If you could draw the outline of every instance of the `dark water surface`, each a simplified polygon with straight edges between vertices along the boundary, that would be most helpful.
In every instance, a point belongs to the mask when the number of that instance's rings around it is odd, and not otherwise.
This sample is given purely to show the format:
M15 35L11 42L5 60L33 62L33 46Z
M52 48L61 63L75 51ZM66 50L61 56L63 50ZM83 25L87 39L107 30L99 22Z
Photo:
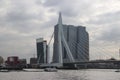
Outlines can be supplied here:
M117 70L109 69L89 69L87 70L58 70L58 72L41 72L44 70L35 70L19 71L4 72L0 72L0 80L120 80L120 72L114 72Z

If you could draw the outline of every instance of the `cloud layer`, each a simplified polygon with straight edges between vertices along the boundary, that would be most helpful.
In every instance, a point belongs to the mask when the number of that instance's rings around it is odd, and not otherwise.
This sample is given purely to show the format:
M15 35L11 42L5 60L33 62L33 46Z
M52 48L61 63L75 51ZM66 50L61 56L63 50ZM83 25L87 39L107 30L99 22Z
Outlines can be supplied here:
M92 60L95 52L91 51L94 50L96 46L97 47L99 48L95 50L101 49L108 54L108 53L113 56L110 57L116 57L117 59L117 51L120 46L120 31L119 33L120 27L120 1L118 0L91 0L93 1L87 0L23 0L0 0L0 56L7 57L7 56L16 55L20 56L22 58L29 58L33 56L33 54L36 54L36 38L43 37L47 40L49 40L54 28L54 26L57 22L58 14L59 11L61 11L63 16L63 23L65 24L82 25L86 26L87 30L89 32L90 38L90 42L91 58Z

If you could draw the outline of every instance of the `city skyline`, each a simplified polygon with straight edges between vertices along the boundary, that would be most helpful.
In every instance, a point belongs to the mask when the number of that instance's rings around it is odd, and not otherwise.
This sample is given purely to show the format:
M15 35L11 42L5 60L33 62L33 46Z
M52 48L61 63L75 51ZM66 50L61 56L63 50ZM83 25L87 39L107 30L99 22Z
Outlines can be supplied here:
M4 57L5 58L12 55L19 56L22 58L28 58L32 57L34 53L35 54L37 53L36 48L36 40L34 39L41 37L49 41L50 37L51 36L54 29L54 25L57 23L58 13L60 11L61 11L64 17L63 22L66 24L78 25L82 25L86 26L87 30L90 35L90 44L91 48L95 48L102 47L106 52L110 53L111 57L119 58L117 57L118 50L120 47L120 31L119 33L120 27L119 28L120 24L119 25L120 17L120 8L119 10L120 4L119 6L120 2L119 0L110 1L98 0L88 1L90 0L75 0L77 1L71 0L72 1L66 0L60 0L62 1L56 0L30 0L18 1L14 0L12 1L4 0L6 1L2 0L0 2L0 34L0 56ZM94 58L94 57L95 56L91 57Z

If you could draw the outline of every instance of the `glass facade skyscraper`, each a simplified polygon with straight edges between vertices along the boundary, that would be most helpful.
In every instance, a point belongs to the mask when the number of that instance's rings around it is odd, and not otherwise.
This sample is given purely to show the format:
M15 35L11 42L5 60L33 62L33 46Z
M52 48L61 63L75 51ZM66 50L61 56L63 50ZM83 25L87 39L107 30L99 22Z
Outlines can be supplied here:
M79 26L67 25L63 25L63 33L69 47L73 57L74 57L75 61L89 61L89 36L87 32L85 27L83 26ZM58 61L59 54L57 54L58 52L58 36L57 38L58 30L58 25L56 25L54 29L54 41L53 56L53 62L57 63ZM63 45L62 46L62 51L63 59L63 63L67 62L71 62L69 60L69 58Z
M43 40L43 38L38 38L40 39L36 39L37 53L37 63L42 64L43 63L47 63L47 41Z

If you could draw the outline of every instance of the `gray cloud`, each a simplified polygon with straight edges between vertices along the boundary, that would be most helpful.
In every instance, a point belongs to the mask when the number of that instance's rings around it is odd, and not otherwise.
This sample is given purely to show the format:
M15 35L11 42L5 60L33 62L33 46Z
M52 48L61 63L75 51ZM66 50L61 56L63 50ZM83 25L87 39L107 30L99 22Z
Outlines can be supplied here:
M92 46L97 47L98 45L97 43L105 42L109 43L114 42L119 42L120 38L117 36L120 36L119 27L120 16L120 12L119 5L120 1L116 0L112 1L98 0L89 1L91 0L41 0L23 0L25 1L19 0L11 0L13 1L7 0L0 0L0 48L0 54L4 57L6 57L10 55L17 55L21 57L25 57L29 58L30 57L35 53L36 53L36 44L35 39L41 37L42 35L45 39L49 40L50 37L53 31L54 26L57 22L58 14L59 11L61 11L63 15L63 20L65 24L83 25L87 27L88 31L90 34L90 40L92 37L94 45ZM109 45L114 46L114 43Z
M34 12L32 11L34 10L29 11L30 9L28 8L32 8L32 6L34 7L35 5L27 6L26 5L22 0L21 3L20 3L15 0L15 2L13 1L10 2L8 1L9 4L7 8L7 6L2 6L0 9L4 11L4 13L0 13L0 34L1 32L0 37L0 54L4 57L6 57L12 55L17 55L21 57L25 57L28 58L33 56L33 53L36 53L35 44L36 44L35 39L41 35L42 35L44 31L39 31L41 30L45 27L47 26L42 26L43 24L42 20L43 21L45 21L44 13L42 13L42 10L39 10L38 13ZM4 1L1 3L6 4L7 1Z
M102 32L101 31L101 36L98 37L98 40L105 40L106 42L110 41L108 42L114 42L118 44L120 40L120 36L119 38L120 34L120 30L119 32L120 28L119 25L115 25L115 24L111 26L110 26ZM115 27L112 27L113 26Z
M88 23L93 24L99 24L97 25L101 24L104 25L102 24L107 24L116 23L120 21L120 10L116 12L111 12L104 14L96 16L95 19L90 19L92 20L88 21Z
M80 2L79 0L73 1L75 0L68 1L70 0L60 0L62 1L56 0L57 1L51 0L47 0L43 5L46 7L50 7L54 10L59 11L57 12L62 11L60 12L64 13L65 16L71 17L75 17L79 15L85 15L81 13L88 12L90 11L90 7L93 7L91 6L93 5L89 4L89 0L85 0Z

